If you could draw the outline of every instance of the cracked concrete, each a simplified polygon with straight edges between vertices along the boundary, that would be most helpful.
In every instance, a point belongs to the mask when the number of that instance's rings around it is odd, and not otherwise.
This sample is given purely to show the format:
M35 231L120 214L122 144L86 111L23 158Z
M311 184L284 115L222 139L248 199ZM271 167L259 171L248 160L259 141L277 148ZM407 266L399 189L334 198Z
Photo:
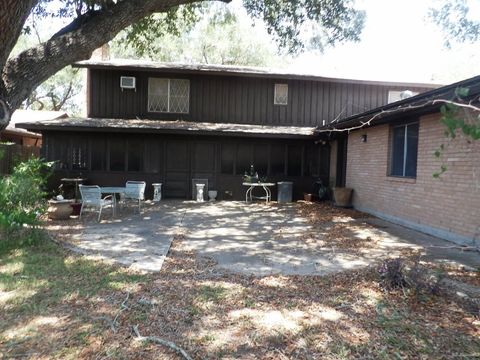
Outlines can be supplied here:
M86 223L83 233L74 235L76 251L94 255L145 271L160 271L162 265L175 235L180 232L185 234L184 246L188 249L195 250L200 257L212 257L219 267L236 272L258 275L275 274L321 275L370 265L388 256L396 256L402 249L411 248L422 250L428 259L445 262L454 262L471 267L480 267L480 257L478 253L461 251L447 247L455 245L445 241L374 218L342 220L361 224L365 222L373 226L360 226L351 231L351 235L359 239L374 238L379 239L375 247L354 254L326 247L313 247L304 241L305 237L317 233L306 220L299 215L295 208L296 204L257 203L249 204L231 201L208 203L197 203L190 201L163 201L158 204L147 206L142 215L124 216L116 220L108 220L97 223L93 221Z

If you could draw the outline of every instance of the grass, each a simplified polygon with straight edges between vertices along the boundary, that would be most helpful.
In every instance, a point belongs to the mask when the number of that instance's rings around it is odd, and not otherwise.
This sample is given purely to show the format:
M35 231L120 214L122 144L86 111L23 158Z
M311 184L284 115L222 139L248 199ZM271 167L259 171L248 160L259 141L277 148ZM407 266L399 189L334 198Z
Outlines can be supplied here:
M218 271L210 261L197 261L194 254L183 249L181 241L177 240L173 244L161 274L144 275L67 252L52 242L44 241L35 246L18 249L5 249L0 252L0 352L6 357L69 359L87 358L144 359L176 358L175 354L160 346L134 341L130 327L137 324L143 336L152 335L173 341L195 358L216 359L252 358L267 359L343 359L358 358L399 359L473 357L480 355L479 323L477 318L448 296L430 296L421 301L415 301L401 291L385 291L380 287L375 269L370 268L326 276L276 276L253 277ZM113 332L110 323L117 314L119 319ZM128 292L127 310L119 312Z

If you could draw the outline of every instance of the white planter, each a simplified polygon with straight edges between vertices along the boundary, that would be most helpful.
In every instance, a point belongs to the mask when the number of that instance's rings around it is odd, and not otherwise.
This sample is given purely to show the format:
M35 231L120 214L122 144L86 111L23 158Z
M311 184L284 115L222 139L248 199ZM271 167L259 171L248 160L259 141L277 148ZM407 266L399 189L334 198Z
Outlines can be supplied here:
M219 193L215 190L210 190L209 192L208 190L209 201L215 201L218 194Z
M159 202L161 200L162 196L161 191L162 183L152 183L152 185L154 189L153 201L155 202Z
M204 192L205 184L196 184L196 201L199 202L204 202Z

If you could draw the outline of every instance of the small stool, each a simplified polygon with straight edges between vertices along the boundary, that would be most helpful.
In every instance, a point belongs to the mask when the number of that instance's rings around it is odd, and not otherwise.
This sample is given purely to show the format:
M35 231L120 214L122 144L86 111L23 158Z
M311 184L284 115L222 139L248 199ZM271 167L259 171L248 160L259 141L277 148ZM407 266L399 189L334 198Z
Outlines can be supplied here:
M153 201L156 202L162 201L161 200L162 196L161 191L162 183L152 183L152 185L154 189Z

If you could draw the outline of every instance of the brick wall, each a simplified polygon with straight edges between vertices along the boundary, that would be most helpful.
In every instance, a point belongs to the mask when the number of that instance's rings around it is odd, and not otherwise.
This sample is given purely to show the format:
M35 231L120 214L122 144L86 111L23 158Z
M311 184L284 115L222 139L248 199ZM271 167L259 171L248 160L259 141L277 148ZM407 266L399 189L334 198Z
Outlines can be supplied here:
M439 121L439 114L423 116L420 120L419 133L417 175L416 179L401 179L387 176L389 160L389 124L350 132L348 142L347 179L346 186L354 189L353 202L356 208L427 233L460 243L480 243L480 141L469 142L461 136L450 142L445 138L443 125ZM442 159L435 158L434 153L441 143L449 143ZM442 164L446 164L449 170L436 180L432 175L439 170ZM361 142L360 136L367 133L367 142Z

